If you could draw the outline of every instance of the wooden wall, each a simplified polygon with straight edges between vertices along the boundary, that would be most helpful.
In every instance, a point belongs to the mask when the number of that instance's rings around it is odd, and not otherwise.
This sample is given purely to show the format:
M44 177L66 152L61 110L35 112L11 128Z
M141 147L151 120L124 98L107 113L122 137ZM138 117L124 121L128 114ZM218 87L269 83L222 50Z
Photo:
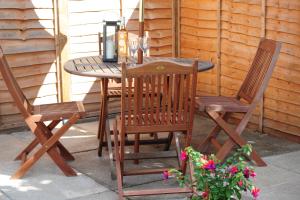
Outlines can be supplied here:
M139 1L137 0L123 1L122 8L121 7L120 0L113 0L109 1L105 0L68 0L69 14L69 32L68 37L70 44L70 57L72 58L99 54L98 33L102 32L103 20L120 20L120 13L122 12L125 17L127 30L133 35L138 35L138 15ZM145 3L145 30L149 31L149 34L151 38L151 45L150 54L153 56L172 56L172 0L166 0L162 1L158 0L147 0ZM99 107L99 101L100 83L94 78L88 78L77 76L71 76L71 86L72 100L83 100L88 111L98 111ZM110 104L112 108L119 104L117 102L114 104ZM113 86L117 84L111 83L110 86Z
M257 108L251 120L251 127L257 128L261 122L264 132L280 134L286 133L293 135L300 136L300 117L299 113L300 107L300 77L299 70L300 64L299 60L300 52L300 0L294 0L204 0L181 0L181 44L181 55L184 57L198 57L204 59L212 58L216 62L218 47L220 44L220 76L214 71L199 75L198 90L200 94L210 95L215 93L220 89L221 94L227 96L235 95L243 80L248 70L259 42L260 38L264 36L270 39L281 41L283 44L280 56L272 78L266 91L262 108ZM218 2L221 6L221 39L219 44L217 37L218 31ZM218 78L220 83L220 88L217 87ZM260 116L263 116L262 120L260 120Z
M10 1L0 0L0 43L7 57L10 66L25 94L33 103L37 104L42 102L44 103L57 102L57 94L56 61L55 47L53 5L52 0L8 0ZM4 129L17 126L23 125L20 115L0 75L0 129Z
M266 37L281 41L283 43L281 53L274 73L265 95L264 117L265 117L264 123L265 131L270 133L273 129L294 135L300 136L300 58L300 0L268 0L267 3Z
M120 0L112 0L108 1L104 0L68 0L68 11L69 15L68 24L69 58L74 58L86 56L99 55L98 33L102 32L103 20L118 20L120 16ZM99 111L100 89L100 82L95 78L91 78L72 75L70 84L71 88L71 100L84 101L86 109L89 111Z
M217 0L181 0L180 10L180 56L183 57L194 58L198 58L204 60L211 60L216 64L217 58L217 11L216 13L217 5ZM197 94L200 95L206 94L213 95L217 94L217 77L216 75L217 71L215 67L214 69L200 74L198 76Z
M221 94L225 96L232 96L236 94L245 77L255 53L258 44L260 39L261 29L261 1L224 0L222 2L222 17L221 52L221 74L220 78L221 82ZM252 117L251 122L254 124L259 124L259 108L257 108Z

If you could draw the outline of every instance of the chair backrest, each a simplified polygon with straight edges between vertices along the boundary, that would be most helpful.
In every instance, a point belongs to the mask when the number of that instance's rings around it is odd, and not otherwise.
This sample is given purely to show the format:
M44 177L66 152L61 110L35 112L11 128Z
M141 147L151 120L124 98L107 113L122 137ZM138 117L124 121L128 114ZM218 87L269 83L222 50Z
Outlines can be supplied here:
M253 101L257 102L262 96L272 75L277 60L280 52L281 47L281 43L279 42L263 38L260 42L259 46L249 71L238 93L237 98L245 99L248 103L252 103Z
M161 61L158 61L133 67L126 67L125 63L122 64L122 86L121 109L121 117L123 128L128 133L140 132L174 131L178 130L187 131L192 129L195 101L197 77L197 60L191 65L182 65L177 63Z
M23 116L25 118L26 118L31 115L30 114L32 106L26 98L24 94L21 89L12 73L12 72L3 53L3 51L1 47L0 48L0 71L2 75L2 77L8 89L8 90L16 104L16 105Z

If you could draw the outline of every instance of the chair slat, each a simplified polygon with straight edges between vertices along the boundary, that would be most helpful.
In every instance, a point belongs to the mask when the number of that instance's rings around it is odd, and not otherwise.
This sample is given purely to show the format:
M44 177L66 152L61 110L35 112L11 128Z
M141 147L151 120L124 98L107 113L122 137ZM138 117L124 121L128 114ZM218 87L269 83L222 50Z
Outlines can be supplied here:
M168 92L168 77L169 76L165 75L163 77L163 88L162 95L163 93L162 98L162 104L161 108L162 106L161 110L162 110L161 114L161 118L162 124L165 124L166 122L165 117L166 119L166 108L167 104Z
M133 102L131 96L132 98L132 78L130 77L129 76L128 80L127 95L128 93L127 100L127 110L126 108L124 109L128 111L128 124L131 125L132 125L132 109L133 111L132 104Z
M145 118L144 122L145 120L145 125L148 125L149 115L149 102L150 98L149 89L149 76L145 76Z
M276 45L272 44L273 43L267 40L263 40L260 44L250 68L248 73L239 91L238 96L240 98L242 98L251 103L260 89L264 80L266 76L271 76L267 73L271 67L271 63L274 58L273 56L275 51L276 51Z
M151 108L150 117L151 121L150 119L151 124L150 122L151 125L154 124L154 116L155 112L154 108L155 109L154 105L155 97L155 77L153 74L151 77Z
M189 99L190 83L190 75L188 75L190 74L186 75L185 88L185 93L184 97L185 95L184 104L184 116L183 123L186 123L188 119L187 119L189 108Z
M138 94L139 90L138 85L138 80L136 79L134 79L134 91L133 89L134 93L133 96L134 106L133 104L134 109L132 110L134 110L133 119L134 125L137 126L138 124L137 118L138 116L137 117L138 113Z
M156 95L157 93L156 99L156 103L155 107L157 107L152 109L155 109L156 115L156 119L157 123L160 123L161 122L160 117L161 119L160 115L160 112L159 112L161 104L161 90L162 84L161 84L162 82L161 75L159 75L157 76L157 80Z
M180 76L180 80L179 95L179 99L178 114L178 122L181 123L182 123L182 118L183 112L182 112L184 100L184 76L182 73Z
M172 120L172 124L176 124L178 115L177 113L178 111L178 101L179 97L178 93L179 83L179 75L177 74L175 75L174 86L174 95L173 100L174 98L173 103L173 111Z
M172 105L172 101L173 97L172 99L173 87L173 75L171 75L169 76L168 85L168 95L167 110L168 110L167 113L167 124L171 124L171 119Z

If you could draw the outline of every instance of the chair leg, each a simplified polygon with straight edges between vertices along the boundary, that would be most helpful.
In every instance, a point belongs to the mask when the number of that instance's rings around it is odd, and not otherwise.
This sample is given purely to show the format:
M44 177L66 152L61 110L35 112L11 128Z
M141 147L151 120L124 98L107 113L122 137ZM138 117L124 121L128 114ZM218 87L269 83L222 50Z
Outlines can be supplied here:
M24 154L28 155L39 143L38 139L36 137L25 149L21 151L14 160L16 161L17 160L21 160Z
M39 143L38 139L36 137L25 149L21 151L21 153L17 155L17 157L13 160L21 160L24 154L28 155ZM51 122L48 126L49 129L52 130L54 129L61 120L55 120Z
M102 89L101 100L102 98L101 108L99 120L99 124L98 133L99 141L98 156L101 157L102 155L103 142L105 133L105 127L107 111L107 105L108 101L107 97L108 83L108 79L106 78L102 78L101 81L101 91Z
M168 141L165 146L164 149L164 151L168 151L169 150L173 139L174 133L172 132L171 131L168 135Z
M109 120L106 120L106 129L105 133L106 131L107 144L109 156L110 165L111 175L111 179L114 180L116 179L115 168L115 166L113 162L114 159L113 154L112 144L110 131L109 124Z
M99 139L99 141L98 156L100 157L102 156L102 152L104 140L104 135L102 129L103 116L104 108L104 104L103 100L104 101L102 97L102 99L100 111L99 120L98 133L97 135Z
M79 114L74 114L68 121L65 125L60 128L52 137L48 139L46 135L44 133L42 129L42 125L43 126L41 122L37 123L31 121L27 121L28 124L33 133L35 134L42 146L34 155L24 162L21 166L11 178L12 179L18 179L24 176L29 169L47 152L48 154L56 164L62 171L66 176L75 176L77 175L73 169L68 165L67 164L58 152L55 144L56 144L58 140L80 117Z
M139 153L139 148L140 134L138 133L135 134L134 149L134 153ZM134 159L134 164L139 164L139 160L137 158L135 161Z
M203 141L203 142L200 143L197 148L198 150L199 148L200 152L207 152L209 144L211 143L218 149L220 148L219 145L215 145L217 144L212 141L212 140L216 139L217 136L222 129L219 125L216 125L209 134ZM227 120L229 118L230 114L229 113L225 113L221 115L224 120Z
M184 133L185 140L185 144L184 148L188 147L189 145L190 147L191 141L191 135L192 137L191 133L192 134L191 130ZM187 160L183 160L185 161L181 161L181 169L183 174L187 173L186 172L187 164Z
M65 148L59 140L58 140L55 145L57 146L60 151L60 153L64 159L68 161L72 161L75 160L74 156ZM51 125L46 126L43 124L40 125L43 132L44 132L48 139L50 139L53 135L53 133L51 132L59 122L60 121L54 121L49 124Z
M229 153L232 149L235 144L239 145L241 147L247 143L244 139L240 137L242 130L239 132L237 132L231 128L223 118L215 112L211 111L210 111L208 112L207 112L212 119L221 127L230 138L225 143L220 149L217 154L217 157L221 160L225 159L225 158ZM257 153L253 148L251 158L255 161L258 166L266 166L266 164Z
M119 146L118 137L116 121L115 121L113 126L114 138L115 155L116 171L117 178L118 192L119 200L123 200L124 199L123 192L123 176L120 157L120 153Z
M177 158L178 161L178 165L180 169L181 166L181 162L180 157L181 149L179 137L179 133L175 133L175 137L176 151L178 159Z
M198 148L200 152L204 152L203 153L208 151L209 144L211 143L211 139L216 137L222 129L217 125L216 125L206 138L198 145L197 150Z
M220 160L224 160L226 157L230 152L231 151L235 144L235 142L233 142L234 141L230 139L228 140L227 140L220 150L218 152L216 155ZM252 149L252 153L250 157L257 165L258 166L262 167L267 165L258 154L254 149ZM239 139L235 141L241 147L246 144L246 140L245 142L242 138Z

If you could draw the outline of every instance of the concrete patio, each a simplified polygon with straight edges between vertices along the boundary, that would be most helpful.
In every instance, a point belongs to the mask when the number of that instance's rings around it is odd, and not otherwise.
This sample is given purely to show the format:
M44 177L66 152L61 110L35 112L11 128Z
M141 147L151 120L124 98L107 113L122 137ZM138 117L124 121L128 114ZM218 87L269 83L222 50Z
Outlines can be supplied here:
M47 155L43 157L29 172L22 180L9 180L10 176L19 167L19 162L13 160L17 153L31 140L32 135L29 131L16 132L9 134L0 134L0 200L37 200L41 199L54 200L94 200L98 199L109 200L117 199L116 188L116 181L110 180L110 169L107 154L100 158L97 155L97 149L98 143L96 137L97 120L76 125L63 137L62 142L73 154L76 160L69 163L78 173L78 177L65 177L57 167L52 162ZM252 144L263 157L268 164L268 167L260 168L256 168L257 176L255 183L261 190L260 200L297 200L300 196L300 144L293 143L285 140L266 135L260 135L251 131L245 131L244 136L248 142ZM166 182L162 181L161 175L142 177L130 177L125 179L125 184L127 188L137 187L141 188L171 185L177 185L173 180ZM212 122L197 115L194 130L193 145L196 145L205 135L209 129L213 126ZM184 199L185 196L171 195L170 196L140 197L131 199ZM158 160L154 164L158 165L169 166L176 163L174 160L166 160L162 161ZM142 166L148 166L150 161L144 162L139 163ZM251 199L249 194L245 194L243 199ZM147 149L153 150L161 146L155 146Z

